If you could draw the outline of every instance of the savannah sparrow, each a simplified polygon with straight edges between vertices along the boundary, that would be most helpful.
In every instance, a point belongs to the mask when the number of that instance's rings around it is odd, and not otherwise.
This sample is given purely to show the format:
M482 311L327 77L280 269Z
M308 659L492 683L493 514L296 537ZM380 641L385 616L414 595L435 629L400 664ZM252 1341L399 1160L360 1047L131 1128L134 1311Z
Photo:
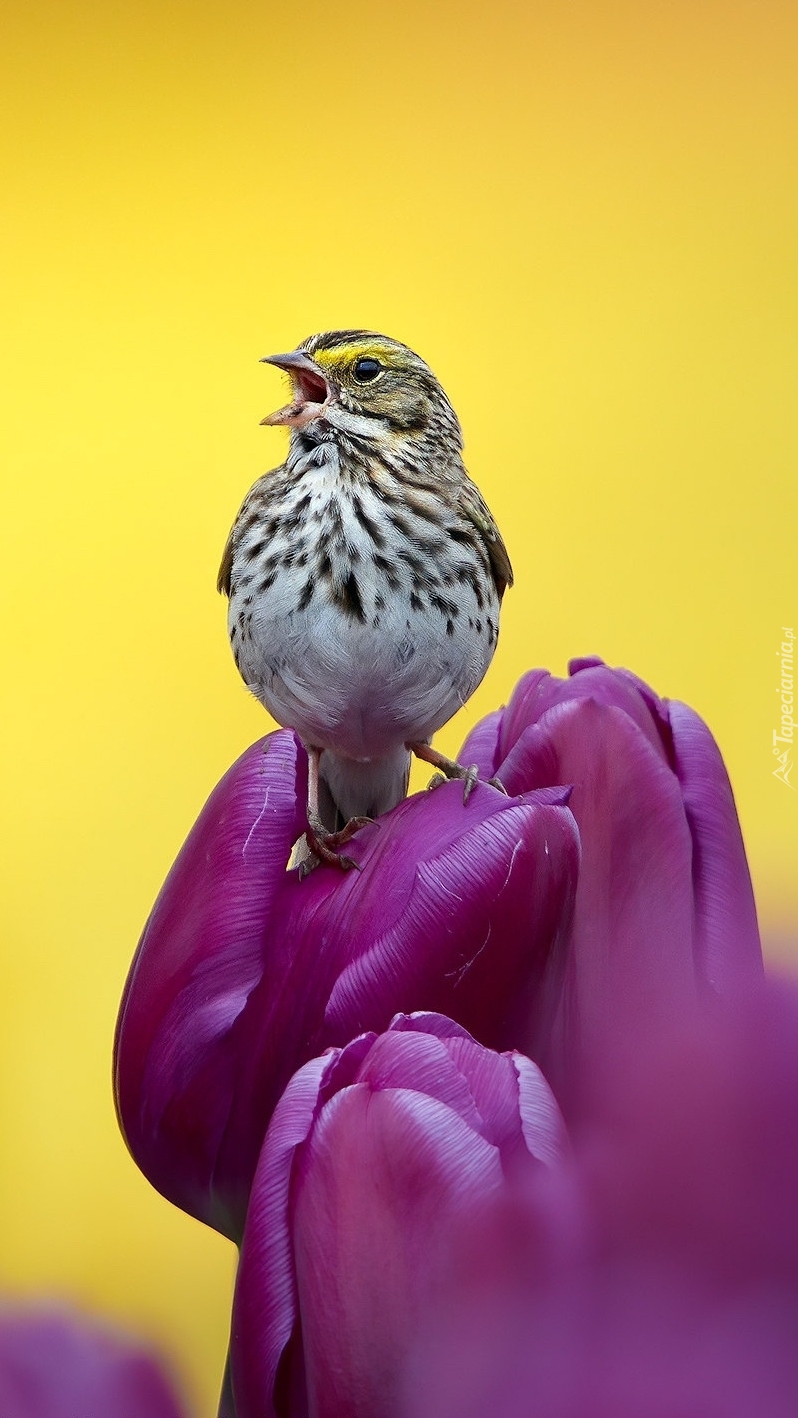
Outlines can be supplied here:
M364 822L390 809L407 795L411 751L449 776L465 779L467 796L477 772L444 758L429 746L432 736L466 701L483 679L496 647L500 601L513 576L498 527L462 462L462 432L449 400L428 366L405 345L373 332L358 330L314 334L291 353L266 357L265 362L289 372L293 401L261 422L291 428L287 462L260 479L249 492L229 534L217 585L229 598L229 632L235 661L245 682L278 723L297 731L309 756L307 844L316 858L352 866L339 849Z

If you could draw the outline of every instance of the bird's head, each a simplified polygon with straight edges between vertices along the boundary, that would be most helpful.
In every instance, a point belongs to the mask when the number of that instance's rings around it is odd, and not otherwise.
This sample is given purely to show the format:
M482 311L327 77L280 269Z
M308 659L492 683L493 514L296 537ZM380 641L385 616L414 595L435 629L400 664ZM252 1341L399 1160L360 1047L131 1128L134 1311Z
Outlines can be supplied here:
M335 437L336 433L387 445L433 439L459 452L463 443L457 418L442 388L427 364L407 346L380 334L362 330L327 332L309 337L294 352L265 357L264 361L290 373L293 389L293 401L261 421L267 425L283 425L310 434Z

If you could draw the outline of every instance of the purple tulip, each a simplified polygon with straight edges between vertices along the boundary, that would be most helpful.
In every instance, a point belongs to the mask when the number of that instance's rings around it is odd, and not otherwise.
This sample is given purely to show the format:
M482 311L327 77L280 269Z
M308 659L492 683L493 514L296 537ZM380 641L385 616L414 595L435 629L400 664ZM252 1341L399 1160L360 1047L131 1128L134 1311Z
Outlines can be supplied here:
M3 1418L182 1418L180 1408L168 1381L152 1357L127 1339L62 1311L32 1311L0 1310L0 1413Z
M581 1250L540 1264L536 1205L500 1199L452 1287L440 1294L437 1315L407 1361L402 1418L576 1418L794 1418L798 1408L798 992L793 986L758 986L749 1000L736 999L700 1023L678 1021L632 1073L613 1078L614 1125L577 1147L575 1166L591 1210Z
M248 749L217 786L189 836L151 913L132 966L120 1011L115 1052L117 1108L128 1145L146 1176L170 1200L235 1239L240 1237L254 1168L272 1111L294 1070L330 1045L343 1045L365 1029L384 1029L397 1010L431 1009L451 1014L491 1046L508 1047L522 1031L553 948L569 921L577 872L578 838L564 789L551 787L510 798L479 784L464 806L462 786L454 782L413 798L358 834L347 849L363 869L346 873L322 865L304 881L286 868L293 845L305 826L306 756L292 733L281 730Z
M407 1362L431 1322L459 1232L510 1186L545 1175L560 1177L567 1193L566 1140L557 1106L537 1067L518 1053L495 1054L479 1045L462 1028L436 1014L398 1015L383 1035L367 1034L304 1065L291 1080L274 1114L257 1167L244 1236L233 1311L231 1371L237 1418L366 1418L395 1412Z
M538 1057L571 1119L599 1099L605 1062L620 1054L630 1063L650 1032L700 1005L747 990L761 977L761 954L752 889L731 787L717 746L703 721L687 705L660 699L630 671L609 669L600 659L572 660L567 681L536 669L522 678L506 708L479 725L462 750L462 762L477 762L484 776L497 774L510 793L522 793L549 785L573 785L570 805L579 826L582 854L573 924L565 956L550 962L564 973L564 988L542 993L528 1033L513 1042Z

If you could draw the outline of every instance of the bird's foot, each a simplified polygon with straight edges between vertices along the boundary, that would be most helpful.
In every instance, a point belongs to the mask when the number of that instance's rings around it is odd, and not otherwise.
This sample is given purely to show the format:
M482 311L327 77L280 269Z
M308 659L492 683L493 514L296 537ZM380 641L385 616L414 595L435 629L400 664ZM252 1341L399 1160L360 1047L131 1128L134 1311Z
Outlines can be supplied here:
M323 861L336 866L341 870L360 869L359 864L350 857L343 854L340 850L360 828L370 824L374 820L365 816L351 818L340 830L332 832L326 829L318 814L308 812L308 826L305 836L308 849L312 855L301 862L299 868L300 878L304 878Z
M463 780L463 800L466 804L479 779L477 765L464 766L442 754L426 743L409 743L405 746L419 758L433 765L437 770L428 786L429 790L436 788L443 782L449 780ZM497 777L486 781L506 795L506 791Z
M307 828L305 836L305 852L298 863L300 879L305 877L322 862L337 866L341 870L360 869L359 864L339 851L361 827L371 824L372 819L366 816L353 817L338 831L329 830L322 820L319 809L319 762L323 751L320 746L307 746L308 760L308 775Z
M448 781L457 779L463 781L463 802L466 804L478 780L478 770L476 765L465 766L454 764L452 765L460 771L455 772L440 770L433 775L427 786L427 791L432 791Z

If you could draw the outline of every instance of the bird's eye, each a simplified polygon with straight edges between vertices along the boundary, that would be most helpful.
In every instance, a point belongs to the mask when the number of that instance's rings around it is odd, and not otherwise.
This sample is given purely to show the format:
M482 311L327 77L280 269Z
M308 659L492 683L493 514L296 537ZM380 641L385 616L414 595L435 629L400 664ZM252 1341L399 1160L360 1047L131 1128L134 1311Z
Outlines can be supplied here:
M353 374L358 383L370 383L377 379L383 368L382 364L378 359L370 357L363 357L356 360L353 367Z

